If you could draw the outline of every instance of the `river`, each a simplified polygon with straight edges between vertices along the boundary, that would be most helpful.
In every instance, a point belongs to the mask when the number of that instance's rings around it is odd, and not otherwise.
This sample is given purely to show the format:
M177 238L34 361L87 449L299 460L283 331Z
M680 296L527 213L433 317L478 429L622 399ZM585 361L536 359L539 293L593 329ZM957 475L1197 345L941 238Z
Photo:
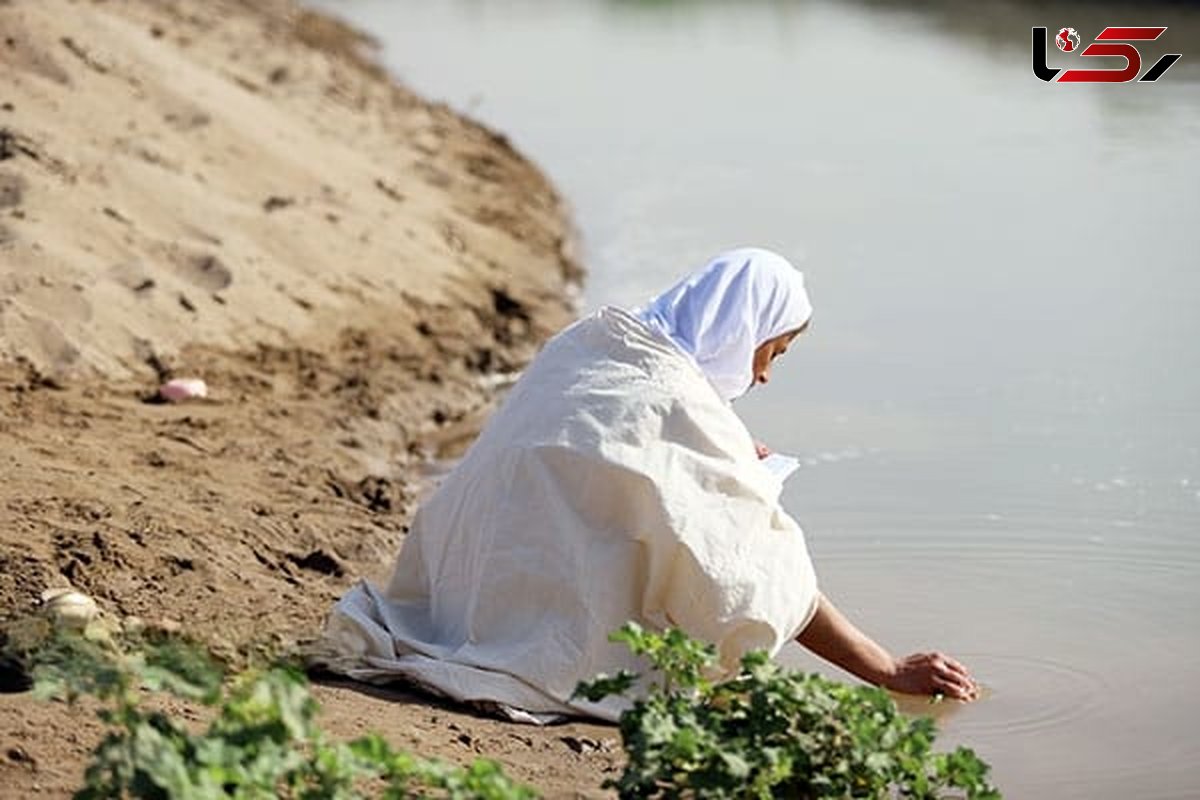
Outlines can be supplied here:
M502 130L548 172L573 205L590 274L584 304L637 304L722 248L751 243L778 249L804 268L816 311L811 329L738 408L757 437L805 464L785 488L785 503L805 529L823 587L858 623L895 651L941 648L965 660L988 690L981 703L938 709L945 742L969 744L993 765L996 782L1013 799L1141 800L1200 797L1200 544L1200 9L1182 4L1046 3L737 2L328 0L321 5L379 36L387 65L408 84ZM1168 25L1160 43L1143 47L1147 67L1163 51L1184 57L1156 83L1045 84L1031 73L1030 27L1075 27L1088 43L1107 25ZM1051 67L1084 65L1049 44ZM818 668L804 653L786 652L791 663Z

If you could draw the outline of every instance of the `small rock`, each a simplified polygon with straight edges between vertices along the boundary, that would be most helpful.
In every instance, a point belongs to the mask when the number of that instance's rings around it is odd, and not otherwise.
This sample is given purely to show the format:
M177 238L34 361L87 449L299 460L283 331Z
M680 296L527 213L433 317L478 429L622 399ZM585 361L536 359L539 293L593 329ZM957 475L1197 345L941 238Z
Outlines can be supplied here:
M94 600L86 595L68 588L53 588L42 593L43 611L59 626L82 631L97 615L98 609Z
M159 388L159 394L163 399L173 402L178 402L186 400L203 398L207 397L207 385L202 379L194 378L177 378L168 381Z

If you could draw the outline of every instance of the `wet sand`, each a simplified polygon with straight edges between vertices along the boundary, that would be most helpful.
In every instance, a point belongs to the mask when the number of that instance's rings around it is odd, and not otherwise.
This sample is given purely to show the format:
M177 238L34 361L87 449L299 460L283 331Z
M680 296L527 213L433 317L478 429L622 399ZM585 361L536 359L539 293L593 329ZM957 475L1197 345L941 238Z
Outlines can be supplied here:
M540 172L498 135L396 85L376 67L363 36L288 2L134 3L40 3L28 0L0 4L0 350L0 616L25 614L45 588L69 584L94 596L105 613L167 622L230 654L259 643L287 646L315 635L331 603L357 579L385 574L405 534L426 457L471 437L500 377L522 367L543 340L573 316L572 287L579 279L564 203ZM316 688L330 729L346 737L374 728L417 753L465 761L486 754L551 795L594 790L617 765L616 729L586 724L535 730L478 718L420 697L333 684ZM87 712L17 694L0 694L0 797L68 797L76 788L101 728ZM208 399L178 404L150 403L160 380L194 375L208 381Z

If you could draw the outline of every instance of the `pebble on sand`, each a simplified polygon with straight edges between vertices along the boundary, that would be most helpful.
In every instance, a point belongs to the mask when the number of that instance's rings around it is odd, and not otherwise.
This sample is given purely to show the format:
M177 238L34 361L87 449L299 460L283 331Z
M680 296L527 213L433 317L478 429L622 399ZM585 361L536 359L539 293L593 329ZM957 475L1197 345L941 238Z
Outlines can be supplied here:
M56 624L69 628L82 630L96 617L98 610L96 603L91 597L70 589L58 588L46 590L42 595L43 609Z
M159 389L159 395L164 399L171 402L176 402L207 397L207 385L202 379L194 378L178 378L167 381Z

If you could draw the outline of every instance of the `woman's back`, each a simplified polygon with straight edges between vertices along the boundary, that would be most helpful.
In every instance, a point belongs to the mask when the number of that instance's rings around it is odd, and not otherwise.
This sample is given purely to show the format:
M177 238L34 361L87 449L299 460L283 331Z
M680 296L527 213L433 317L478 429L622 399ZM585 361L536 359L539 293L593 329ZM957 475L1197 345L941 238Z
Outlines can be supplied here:
M362 583L338 605L327 632L343 659L333 667L363 679L403 676L459 699L491 702L535 713L589 713L614 719L620 707L570 700L576 683L597 673L636 667L624 649L608 642L607 635L631 618L657 628L673 623L717 645L727 667L752 647L775 651L804 626L815 605L816 582L800 530L778 506L779 485L757 461L747 429L690 360L654 330L626 312L605 308L556 336L531 365L460 464L420 509L385 592Z

